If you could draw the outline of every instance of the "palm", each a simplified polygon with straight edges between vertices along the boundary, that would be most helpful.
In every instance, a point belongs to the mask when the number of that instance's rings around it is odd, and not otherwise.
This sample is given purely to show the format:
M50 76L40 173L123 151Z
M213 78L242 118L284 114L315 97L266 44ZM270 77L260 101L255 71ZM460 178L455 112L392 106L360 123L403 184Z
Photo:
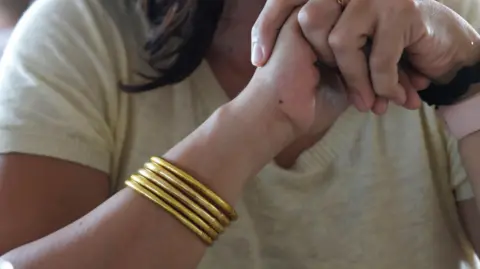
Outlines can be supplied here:
M260 69L262 73L268 76L269 84L273 84L277 89L282 109L288 116L292 120L294 125L302 132L319 131L328 127L346 107L346 103L344 98L339 98L339 94L334 93L333 89L338 89L340 85L335 74L326 70L320 71L315 64L317 58L311 47L304 38L301 33L298 24L293 31L282 30L275 47L271 58L266 66Z

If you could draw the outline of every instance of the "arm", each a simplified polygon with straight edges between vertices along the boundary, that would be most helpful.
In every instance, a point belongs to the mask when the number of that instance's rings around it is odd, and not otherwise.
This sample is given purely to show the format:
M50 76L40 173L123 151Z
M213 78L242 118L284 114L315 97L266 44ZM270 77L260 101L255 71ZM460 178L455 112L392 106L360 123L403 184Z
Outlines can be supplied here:
M195 268L207 247L175 219L149 201L129 189L125 189L82 218L46 237L14 249L2 257L13 264L17 269L31 268ZM100 173L58 160L49 160L43 157L8 155L1 157L0 178L0 191L9 195L0 195L0 215L14 216L17 211L24 215L1 222L0 235L10 240L2 241L3 251L16 247L23 243L40 237L48 231L52 231L91 209L105 197L106 177ZM165 157L184 167L230 203L234 203L238 198L244 183L272 158L275 151L280 151L278 147L289 140L288 135L272 140L272 133L285 134L284 122L265 110L251 111L246 116L241 98L220 109L187 138L169 151ZM23 220L31 220L38 214L49 220L33 228L18 226ZM41 184L37 184L39 170L44 176ZM259 141L257 137L269 137L271 142ZM65 200L66 204L62 203L63 209L57 209L59 200ZM21 230L27 228L30 232L24 235L18 235ZM17 235L14 239L8 235L12 232ZM36 189L31 188L31 183L35 184ZM61 213L71 212L64 217ZM65 184L65 177L70 178ZM265 128L257 128L266 124ZM243 119L256 119L251 121ZM21 201L16 203L21 196Z
M125 51L121 49L121 41L112 34L111 21L94 28L91 24L106 18L102 9L85 14L96 1L43 0L29 10L17 27L16 38L12 39L11 54L0 63L0 152L30 152L58 157L47 165L46 157L3 155L0 173L0 192L9 194L0 198L2 216L13 216L10 221L0 217L0 234L8 236L1 252L7 252L1 258L12 263L15 269L42 268L155 268L187 269L196 267L206 248L198 238L173 217L130 189L125 189L103 203L106 180L111 152L115 142L109 125L122 110L117 105L121 96L116 87L119 79L112 70L122 69ZM280 150L297 136L308 131L314 120L315 107L309 106L314 99L319 79L318 70L312 65L316 57L302 37L296 19L293 15L281 31L278 45L270 63L256 72L249 85L232 101L217 110L206 122L166 153L164 157L190 173L233 205L237 200L246 181L275 156ZM16 229L17 225L31 230L28 236L9 237L10 231L21 234L24 229ZM115 43L116 54L106 45L112 39ZM38 190L26 191L35 180L43 182L34 185ZM89 168L69 164L66 160L86 164ZM72 196L81 200L62 202ZM74 222L58 230L57 228L74 220ZM81 216L98 204L88 215ZM43 229L29 227L34 223ZM29 210L34 203L38 210ZM77 42L78 35L82 36L82 42ZM305 122L312 123L303 128Z
M10 53L0 64L0 152L21 152L25 154L3 154L0 158L0 216L0 231L0 257L14 264L15 269L37 268L195 268L205 249L204 244L178 221L143 197L128 188L107 200L108 178L112 148L115 143L111 129L116 122L116 115L123 112L116 106L124 97L116 86L121 78L113 71L124 68L125 51L121 49L122 42L115 34L116 29L101 10L89 6L97 1L44 0L33 6L17 26ZM235 100L221 108L187 138L169 151L165 157L191 173L232 204L236 201L246 180L271 159L283 144L284 120L278 125L277 116L269 108L278 107L278 100L258 93L270 93L264 86L260 92L254 83ZM96 27L95 23L102 20L106 22ZM116 46L107 46L111 40Z

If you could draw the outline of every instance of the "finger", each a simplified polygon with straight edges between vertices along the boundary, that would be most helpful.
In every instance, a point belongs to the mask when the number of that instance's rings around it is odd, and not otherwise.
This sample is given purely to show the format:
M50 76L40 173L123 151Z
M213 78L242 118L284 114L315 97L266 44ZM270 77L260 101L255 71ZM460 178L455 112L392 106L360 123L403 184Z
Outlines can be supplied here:
M426 89L430 84L430 82L429 78L417 72L413 71L409 70L411 71L407 71L408 76L411 83L415 90L416 89L418 91Z
M355 106L361 111L366 112L372 108L374 100L374 93L370 81L367 60L363 48L366 42L366 38L372 31L373 17L366 6L356 4L362 1L352 1L347 5L340 18L329 35L328 42L334 53L337 64L347 85L349 94Z
M422 102L418 93L416 90L411 89L406 91L407 98L407 102L405 103L404 107L411 110L415 110L420 108L422 104Z
M251 54L251 60L252 64L258 67L263 66L267 62L270 57L280 29L292 12L295 7L306 2L308 0L268 0L258 18L252 29L251 36L252 47Z
M279 47L285 45L283 44L288 45L288 43L297 41L298 39L302 37L302 34L300 26L297 17L300 10L300 8L297 8L292 10L289 17L287 17L286 21L280 26L278 39L281 39L287 41L285 42L279 42ZM302 41L306 43L307 41L303 39L301 39ZM312 51L312 56L315 57L314 53Z
M421 101L416 89L415 88L412 84L408 72L402 69L400 69L398 74L399 78L399 82L405 90L406 96L406 101L403 106L408 109L416 109L420 108L421 104Z
M402 55L405 45L403 38L405 29L401 21L395 20L381 19L377 24L375 35L373 41L372 51L370 57L370 65L371 79L375 93L380 96L385 97L394 101L399 105L405 104L406 100L406 90L399 84L398 69L398 64Z
M389 100L383 97L377 97L374 103L372 110L376 115L381 115L385 114L388 108Z
M334 26L341 14L341 6L334 0L309 0L302 8L299 14L298 19L300 26L305 37L313 47L321 61L331 66L336 65L334 55L328 43L328 37Z

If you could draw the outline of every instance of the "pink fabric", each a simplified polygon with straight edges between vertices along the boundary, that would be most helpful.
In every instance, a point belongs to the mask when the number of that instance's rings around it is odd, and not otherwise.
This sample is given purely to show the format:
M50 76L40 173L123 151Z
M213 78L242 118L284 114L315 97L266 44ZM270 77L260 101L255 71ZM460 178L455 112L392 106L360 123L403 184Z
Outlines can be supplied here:
M470 134L480 130L480 94L476 94L476 95L452 106L448 106L440 107L438 111L439 115L444 119L449 129L453 136L459 140L469 135Z

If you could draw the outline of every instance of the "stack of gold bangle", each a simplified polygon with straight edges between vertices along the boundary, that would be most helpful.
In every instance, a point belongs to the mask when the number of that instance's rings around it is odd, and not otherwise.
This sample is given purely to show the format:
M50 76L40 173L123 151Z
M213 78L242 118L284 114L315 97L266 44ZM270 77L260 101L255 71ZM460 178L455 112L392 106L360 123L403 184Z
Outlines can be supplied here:
M235 211L232 207L204 185L182 170L163 159L158 157L152 157L148 163L128 180L125 184L161 207L176 218L204 241L207 245L211 245L232 221L237 220L237 215Z

